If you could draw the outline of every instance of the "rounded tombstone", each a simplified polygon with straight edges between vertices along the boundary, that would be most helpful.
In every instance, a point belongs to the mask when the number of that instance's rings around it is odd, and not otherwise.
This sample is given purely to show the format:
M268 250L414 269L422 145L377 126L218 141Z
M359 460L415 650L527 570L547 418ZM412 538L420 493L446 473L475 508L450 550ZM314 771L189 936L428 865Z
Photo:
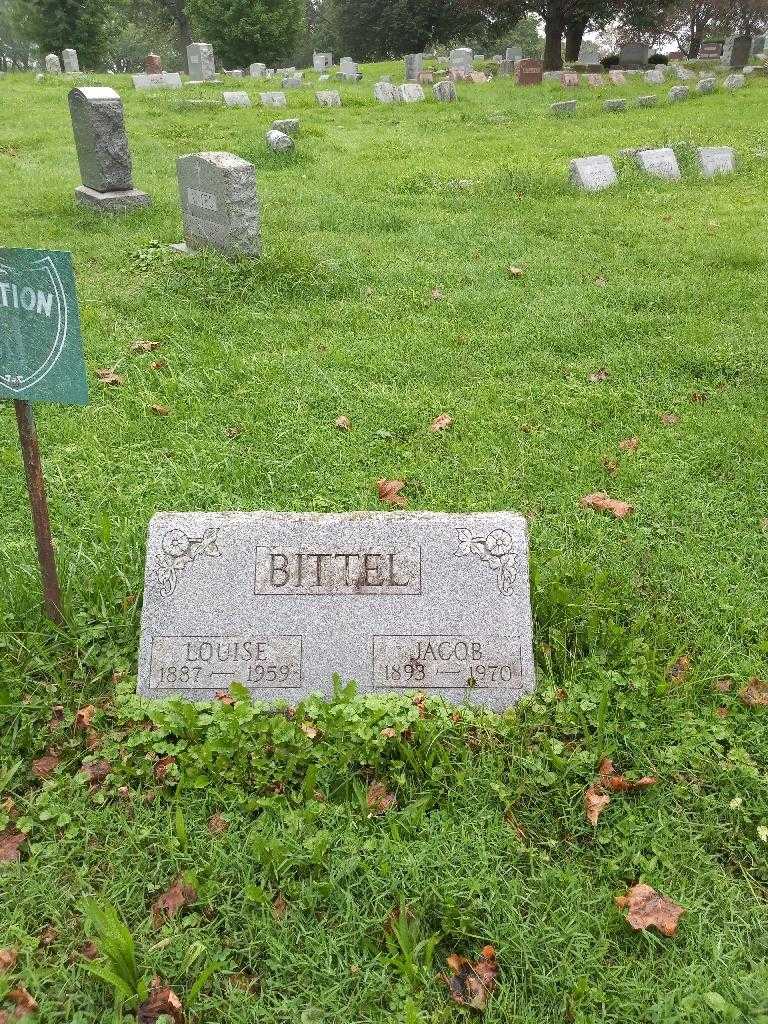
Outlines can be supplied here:
M294 149L294 141L287 133L273 129L267 132L266 137L267 144L275 152L286 152Z
M161 58L157 54L151 53L146 56L144 63L144 68L147 75L163 74L163 70Z

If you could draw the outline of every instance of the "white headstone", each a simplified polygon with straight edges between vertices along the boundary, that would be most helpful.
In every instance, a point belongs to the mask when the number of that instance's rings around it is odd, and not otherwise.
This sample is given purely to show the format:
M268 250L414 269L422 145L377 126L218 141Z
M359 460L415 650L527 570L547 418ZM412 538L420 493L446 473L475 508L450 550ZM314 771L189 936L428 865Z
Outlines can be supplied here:
M637 163L642 170L653 176L671 180L679 180L681 176L676 156L674 150L668 147L640 150L635 157Z
M229 107L251 107L251 100L249 94L245 91L225 91L222 94L224 104Z
M328 107L342 107L341 98L339 92L335 90L323 90L315 92L315 95L318 105Z
M70 48L62 50L62 58L65 72L70 73L77 73L80 71L77 50Z
M703 176L712 177L721 174L727 174L735 172L735 151L730 147L699 147L696 151L697 161Z
M586 191L599 191L607 188L614 184L617 180L616 172L610 157L602 155L573 159L570 164L570 181L580 188Z
M286 107L286 98L284 93L280 91L273 91L271 92L264 92L260 93L260 101L263 106L276 107Z

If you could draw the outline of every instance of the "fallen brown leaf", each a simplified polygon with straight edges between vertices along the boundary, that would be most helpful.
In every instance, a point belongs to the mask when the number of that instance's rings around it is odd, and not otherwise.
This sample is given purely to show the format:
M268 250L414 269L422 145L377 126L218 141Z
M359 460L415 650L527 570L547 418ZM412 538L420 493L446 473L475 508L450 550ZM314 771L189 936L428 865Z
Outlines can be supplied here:
M612 499L604 492L598 492L584 496L580 500L580 504L583 508L609 512L615 517L619 519L623 519L630 515L634 510L632 505L617 499Z
M96 378L102 383L107 386L119 386L123 384L123 377L120 375L109 369L100 369L95 371Z
M155 927L159 927L166 921L170 920L185 906L197 900L197 892L180 878L164 893L155 900L152 905L152 916Z
M58 931L54 926L49 924L42 931L39 938L39 945L42 947L47 947L53 944L58 939Z
M226 436L230 439L235 439L241 436L244 432L244 428L236 425L231 425L226 427L224 431Z
M35 1013L38 1008L38 1003L23 985L9 991L6 998L15 1004L14 1019L21 1019L26 1015Z
M176 764L176 758L171 755L167 755L160 758L155 764L153 768L153 774L156 780L161 782L165 780L171 767Z
M136 353L150 352L158 349L161 343L157 341L141 340L133 343L130 347L131 352Z
M444 295L442 291L436 287L431 290L431 298L436 301L439 301L443 299Z
M666 426L671 426L676 425L679 421L679 416L673 413L661 413L660 417L662 424Z
M400 507L405 507L407 503L407 498L399 493L405 487L405 482L400 480L390 480L380 479L377 484L378 494L379 498L383 503L393 505Z
M445 430L449 428L453 425L453 418L446 413L441 413L432 421L429 427L430 431L436 432Z
M722 718L727 717L731 714L730 709L722 706L715 708L715 714Z
M593 282L599 287L605 287L607 283L606 278L601 275L594 279L596 280Z
M456 1003L479 1011L483 1011L495 986L498 973L498 968L494 948L490 945L483 947L478 962L474 963L459 954L451 954L446 960L452 974L443 978L449 989L451 997Z
M86 731L90 728L92 719L96 709L94 705L87 705L77 710L75 718L75 731Z
M229 706L233 706L236 702L235 698L229 693L225 691L221 691L214 694L214 699L223 704Z
M177 1024L183 1024L184 1020L183 1008L180 1000L170 987L162 987L158 979L154 980L149 997L139 1007L137 1011L137 1024L153 1024L163 1015L170 1017Z
M590 382L596 383L599 382L603 382L608 379L609 375L607 369L602 368L590 374L588 378Z
M23 845L27 838L26 834L8 829L4 832L0 834L0 862L11 862L20 860L20 847Z
M81 765L81 772L87 776L90 785L97 785L104 781L111 771L111 763L105 760L104 760Z
M373 814L378 815L383 814L390 810L396 806L396 796L388 790L385 783L379 782L375 782L369 785L366 795L366 804L369 811Z
M150 362L149 366L151 370L158 371L164 370L168 368L168 362L164 359L158 359Z
M255 975L242 972L229 974L227 979L231 985L250 994L256 994L260 988L260 978Z
M9 947L7 948L0 949L0 974L6 974L10 972L16 964L19 950L14 947Z
M229 827L229 823L220 813L216 812L208 821L208 830L213 835L220 835L226 832Z
M611 476L615 476L619 469L619 464L616 460L605 457L601 461L602 466Z
M171 412L170 408L164 405L158 404L153 404L148 407L151 412L155 415L160 416L167 416Z
M680 916L685 912L684 908L667 899L651 887L644 884L638 884L631 887L625 895L617 897L615 902L619 908L628 910L626 920L634 930L644 930L653 926L662 934L669 937L675 934Z
M740 692L739 695L743 703L749 707L764 706L768 706L768 683L754 676Z
M723 693L727 693L731 691L733 683L731 679L727 678L722 678L715 681L713 688L716 692Z
M617 773L610 758L604 758L598 768L598 785L601 789L605 789L615 792L627 792L640 789L644 789L656 784L658 780L656 777L644 776L636 780L629 780L623 775Z
M639 438L635 437L631 437L620 441L619 448L623 451L629 451L633 452L636 451L639 445Z
M511 265L506 268L506 269L509 276L515 279L523 278L524 274L524 269Z
M394 728L390 727L386 727L380 731L380 735L385 738L393 738L396 736L396 732Z
M49 753L32 762L32 770L35 776L41 779L46 779L53 773L60 763L60 758L55 754Z
M288 910L288 905L283 895L279 893L273 902L272 907L273 916L275 920L280 921L284 919Z
M341 431L349 431L351 428L351 422L349 418L345 415L341 415L336 419L334 424L337 429Z
M316 738L318 735L318 730L316 726L310 722L303 722L300 726L301 731L309 738L312 739Z
M700 391L695 390L690 393L690 401L694 403L703 403L708 400L708 394Z
M80 955L87 960L95 960L99 955L98 949L93 941L88 940L79 948Z
M667 678L670 682L677 683L683 682L689 674L691 669L691 657L686 654L680 656L670 668L667 673Z
M610 796L599 793L594 784L589 786L584 795L584 800L585 814L589 823L596 827L600 815L610 802Z

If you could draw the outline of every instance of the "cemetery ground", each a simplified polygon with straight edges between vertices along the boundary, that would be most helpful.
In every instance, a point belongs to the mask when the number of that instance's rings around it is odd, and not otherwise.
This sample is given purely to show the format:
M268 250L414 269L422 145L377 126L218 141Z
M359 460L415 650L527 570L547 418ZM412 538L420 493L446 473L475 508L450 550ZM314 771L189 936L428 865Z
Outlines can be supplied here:
M153 195L152 208L112 220L74 207L71 193L79 180L63 82L6 75L0 129L4 244L73 251L92 389L88 408L36 407L68 617L60 630L41 619L33 542L11 407L0 408L0 503L3 519L0 606L0 907L0 1007L9 1020L33 998L44 1024L124 1020L143 1002L142 1020L182 1019L168 985L192 1022L449 1022L467 1018L443 980L452 953L475 960L490 943L500 970L482 1018L488 1022L768 1021L768 840L765 585L768 574L768 461L765 442L768 82L666 106L667 87L578 88L576 118L552 119L548 103L575 95L557 86L458 85L459 103L380 106L371 97L374 70L358 85L341 85L342 109L317 108L310 88L289 91L286 111L223 108L220 84L154 94L132 92L129 77L101 78L123 95L137 187ZM335 697L270 716L235 692L234 703L149 705L134 697L145 531L155 509L378 510L377 480L402 480L409 508L454 511L514 509L530 520L538 691L502 716L396 696L356 699L342 680ZM254 163L263 207L263 257L231 263L213 253L182 257L166 247L182 238L174 158L198 150L228 150ZM686 909L673 935L631 927L614 900L640 881ZM594 196L566 184L569 159L599 152L616 157L619 184ZM643 177L619 148L675 145L684 171L680 183ZM694 172L693 145L733 145L737 174L705 181ZM295 154L271 154L263 137L274 116L301 118ZM110 948L89 898L117 909L136 944L133 971L126 937ZM660 107L604 114L602 98L659 91ZM634 506L624 519L579 506L582 496L603 491ZM632 781L650 775L656 783L625 792L606 774L605 757ZM154 1010L147 1009L147 985L162 978ZM447 430L429 430L441 412L454 420ZM257 100L259 82L237 82Z

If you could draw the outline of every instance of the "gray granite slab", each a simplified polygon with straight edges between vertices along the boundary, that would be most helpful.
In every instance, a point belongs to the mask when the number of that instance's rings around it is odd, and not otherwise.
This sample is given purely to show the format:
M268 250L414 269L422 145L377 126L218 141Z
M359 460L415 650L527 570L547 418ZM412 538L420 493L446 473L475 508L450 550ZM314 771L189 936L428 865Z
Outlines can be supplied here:
M256 190L254 165L232 154L224 152L204 152L185 155L177 159L177 175L182 211L185 244L192 250L211 247L231 256L258 256L260 251L260 206Z
M638 165L645 172L653 176L671 180L679 180L681 176L679 167L674 150L668 147L653 149L644 149L639 151L635 158Z
M596 155L571 160L569 175L571 183L586 191L598 191L608 188L618 180L612 160L607 155Z
M295 145L294 141L290 135L279 130L271 129L266 133L266 141L270 149L276 152L287 152L293 150Z
M68 73L76 73L80 71L78 55L76 50L72 48L62 49L62 59L64 71Z
M405 78L406 82L418 82L420 72L423 70L423 65L424 57L423 53L412 53L405 55L404 59L405 71Z
M277 131L290 135L294 135L298 133L299 129L299 119L295 118L290 119L274 120L271 125L271 129Z
M604 101L603 108L605 111L614 112L622 111L626 110L627 105L627 101L621 97L616 99L609 99Z
M69 92L68 101L82 184L88 188L100 192L127 190L133 188L131 159L125 127L122 100L116 91L107 87L92 87L86 86L73 89Z
M725 89L733 90L743 88L746 83L746 78L744 74L738 73L730 74L724 79L723 85Z
M215 78L215 62L213 48L211 44L200 42L193 42L186 47L189 77L196 81L208 81Z
M251 107L251 100L249 94L243 90L241 91L224 91L222 94L224 104L229 107Z
M658 105L658 96L654 94L646 95L638 96L636 102L638 107L650 107Z
M457 100L457 93L454 81L447 79L436 83L432 86L435 99L439 102L453 102Z
M135 188L113 191L99 191L83 186L78 186L75 190L75 201L80 205L98 212L114 214L127 213L134 209L149 206L152 198L147 194Z
M568 101L561 101L553 103L550 106L551 113L557 116L575 116L577 105L577 100L570 100Z
M317 52L313 54L313 67L316 72L324 72L333 65L333 55L329 52Z
M46 73L51 74L60 74L62 71L61 63L58 56L55 54L49 54L45 56L44 61Z
M250 77L261 78L265 76L266 68L266 64L259 62L255 62L249 65L249 73Z
M425 99L425 95L422 86L419 84L406 83L398 87L401 101L407 103L421 102Z
M341 107L341 96L337 90L319 90L321 91L316 91L315 96L318 105L326 107Z
M664 83L665 75L663 68L660 66L656 66L656 67L646 72L644 76L646 83L651 84L660 85Z
M182 88L182 82L180 74L171 72L161 72L156 74L136 74L132 76L133 85L137 90L162 89L178 89Z
M383 513L317 514L256 512L252 513L162 513L153 517L149 528L140 649L139 692L151 697L181 696L208 700L235 681L245 684L256 698L294 703L310 692L331 693L333 674L356 681L362 692L417 690L502 710L534 687L526 525L523 518L510 512L459 514L435 513Z
M278 91L272 91L259 93L262 106L277 107L286 107L286 98L284 92Z
M669 90L668 97L669 102L671 103L683 101L689 98L690 92L688 87L680 85L674 86Z
M717 82L715 78L703 78L697 83L696 90L701 94L707 94L715 92L717 87Z
M389 82L380 81L374 84L373 90L375 99L382 103L388 104L398 102L400 98L398 87Z
M696 151L697 162L703 176L712 177L721 174L727 174L735 172L735 151L730 147L698 147Z

